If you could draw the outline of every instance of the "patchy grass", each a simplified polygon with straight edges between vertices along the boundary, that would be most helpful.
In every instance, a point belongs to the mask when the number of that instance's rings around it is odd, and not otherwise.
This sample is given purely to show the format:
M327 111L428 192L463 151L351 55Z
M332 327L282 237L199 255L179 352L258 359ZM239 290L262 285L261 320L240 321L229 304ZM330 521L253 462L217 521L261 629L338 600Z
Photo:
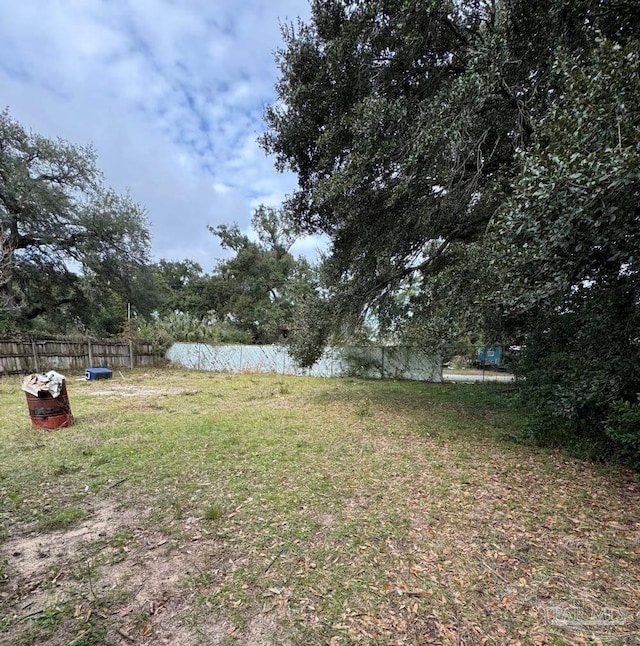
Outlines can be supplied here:
M75 426L47 433L30 427L26 404L17 379L0 380L0 501L0 644L174 643L179 644L536 644L633 643L640 597L638 482L629 471L566 459L561 454L515 445L506 439L520 422L501 386L329 380L262 375L235 376L170 370L129 374L126 380L89 382L67 379Z
M81 520L86 518L88 514L85 509L78 507L68 507L43 513L38 519L37 530L42 533L59 530L74 524Z

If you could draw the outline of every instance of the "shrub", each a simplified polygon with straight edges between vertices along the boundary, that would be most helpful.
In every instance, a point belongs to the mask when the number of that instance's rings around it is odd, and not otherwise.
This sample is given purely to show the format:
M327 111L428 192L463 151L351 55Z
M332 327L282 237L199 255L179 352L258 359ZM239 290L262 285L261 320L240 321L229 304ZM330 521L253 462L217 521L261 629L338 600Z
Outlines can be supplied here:
M605 431L608 437L615 441L620 448L621 453L627 457L636 467L640 466L640 394L637 395L638 400L634 403L627 401L617 400L611 407L611 413L608 418L605 425Z

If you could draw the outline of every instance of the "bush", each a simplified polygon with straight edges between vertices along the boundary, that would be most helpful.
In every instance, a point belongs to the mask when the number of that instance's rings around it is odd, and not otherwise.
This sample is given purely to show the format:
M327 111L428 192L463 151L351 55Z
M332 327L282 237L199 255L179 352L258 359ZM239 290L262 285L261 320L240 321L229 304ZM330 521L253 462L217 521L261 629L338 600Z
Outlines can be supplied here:
M611 407L611 413L608 418L605 425L605 432L620 448L621 452L633 463L635 467L640 467L640 394L637 394L637 402L633 403L628 401L615 401Z
M158 355L164 356L169 347L175 342L196 342L216 344L243 344L251 342L250 334L236 327L232 323L215 321L207 317L199 318L187 313L172 313L166 316L152 319L150 321L136 320L136 335L152 343L155 351Z
M567 447L581 456L596 459L620 459L635 465L640 464L640 414L637 394L640 389L640 350L629 322L633 315L634 301L610 285L604 290L593 288L576 293L571 302L565 302L562 309L549 306L537 313L521 355L514 367L519 380L520 395L530 410L529 422L524 437L542 444Z

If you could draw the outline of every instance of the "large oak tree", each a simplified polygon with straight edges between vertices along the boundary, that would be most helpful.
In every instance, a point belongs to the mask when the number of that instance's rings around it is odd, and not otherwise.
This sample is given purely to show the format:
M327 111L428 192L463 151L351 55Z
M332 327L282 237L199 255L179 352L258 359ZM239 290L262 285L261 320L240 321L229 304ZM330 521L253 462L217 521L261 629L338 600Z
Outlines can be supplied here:
M75 145L59 139L53 140L27 131L5 111L0 114L0 240L2 247L0 290L0 306L5 329L27 330L38 324L48 331L80 330L116 333L127 312L127 303L133 301L142 312L152 309L148 278L145 272L149 248L149 232L144 210L127 195L120 195L105 187L92 148Z
M294 348L307 364L318 355L325 337L351 317L371 313L399 339L434 346L472 328L503 341L518 340L528 348L520 367L538 411L551 411L541 426L557 423L562 433L616 439L640 457L638 434L623 430L639 425L637 371L624 368L638 352L638 161L637 66L640 4L633 0L541 0L385 0L379 1L315 0L309 22L284 26L284 46L276 55L281 74L277 89L280 100L266 110L268 129L261 142L280 168L294 170L300 185L287 204L301 230L326 234L332 243L322 271L325 292L307 315L306 333ZM573 379L575 372L595 378Z
M601 35L625 40L636 32L638 3L595 0L529 2L485 0L395 0L355 2L344 0L315 0L310 22L284 26L284 46L276 55L281 74L277 87L279 101L266 109L268 129L261 143L275 157L278 168L294 170L300 185L287 204L301 230L328 235L332 246L323 270L336 318L377 308L378 317L396 309L398 291L417 285L459 255L461 247L481 240L494 213L511 193L513 180L520 171L522 153L530 149L535 123L544 115L560 93L551 71L557 50L587 53Z

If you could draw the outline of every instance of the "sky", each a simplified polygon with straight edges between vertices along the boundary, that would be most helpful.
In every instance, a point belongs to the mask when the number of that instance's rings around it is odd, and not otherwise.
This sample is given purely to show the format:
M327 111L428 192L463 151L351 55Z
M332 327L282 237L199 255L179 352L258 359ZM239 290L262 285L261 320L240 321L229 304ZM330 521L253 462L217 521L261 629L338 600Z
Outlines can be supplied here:
M196 260L208 273L226 254L206 227L235 222L248 231L252 211L261 203L277 208L297 184L294 174L276 172L273 161L258 147L257 138L264 130L263 108L274 101L278 73L273 54L282 43L279 23L309 18L308 0L18 0L0 0L0 109L8 108L10 115L28 129L45 136L94 147L107 184L120 193L127 191L148 211L154 260ZM312 238L297 242L293 252L313 258L320 242Z

